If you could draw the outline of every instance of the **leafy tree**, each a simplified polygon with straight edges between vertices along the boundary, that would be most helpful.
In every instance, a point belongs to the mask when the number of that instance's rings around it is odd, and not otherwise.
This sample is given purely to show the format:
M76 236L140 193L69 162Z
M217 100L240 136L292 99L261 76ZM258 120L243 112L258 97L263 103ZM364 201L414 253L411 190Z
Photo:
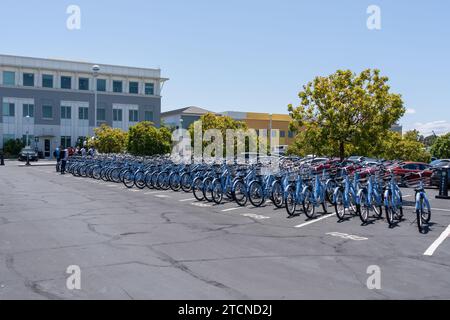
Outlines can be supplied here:
M440 159L446 159L450 158L450 133L447 133L447 134L436 138L436 139L431 148L431 153L436 157Z
M367 69L358 75L349 70L345 71L339 70L335 73L327 77L318 77L304 86L303 90L299 93L300 103L299 107L287 106L292 117L291 130L299 132L296 143L302 153L309 152L332 156L339 156L342 160L351 153L356 153L370 156L379 153L382 145L382 138L390 129L405 113L401 96L390 92L390 88L387 83L389 79L380 75L380 71Z
M382 154L381 152L382 158L390 160L394 160L415 161L424 162L428 163L431 159L431 155L427 152L424 144L420 141L420 137L419 133L415 130L407 132L403 137L398 133L394 132L388 132L384 137L383 141Z
M127 133L120 129L114 129L106 125L102 125L102 126L94 130L95 135L95 139L91 140L93 145L99 152L104 153L121 153L126 151L127 145Z
M171 141L172 135L169 129L165 127L159 129L154 126L152 122L140 122L134 126L130 127L128 135L128 152L137 156L147 156L167 154L171 152Z
M430 147L433 145L437 138L437 136L436 135L432 135L430 136L424 137L422 142L426 145L425 146L429 148Z
M218 116L212 113L208 113L200 117L198 121L202 121L202 137L207 130L214 129L218 130L221 132L223 140L223 148L224 156L226 156L226 132L228 129L239 130L243 130L244 132L248 130L246 123L241 121L237 121L227 116ZM194 146L194 129L195 123L190 125L188 130L190 134L192 141L192 146ZM212 142L205 141L203 144L203 149ZM235 152L237 147L235 142Z
M18 155L19 155L20 151L25 147L24 141L23 143L22 139L9 139L11 140L7 140L4 144L3 151L6 157L14 157Z

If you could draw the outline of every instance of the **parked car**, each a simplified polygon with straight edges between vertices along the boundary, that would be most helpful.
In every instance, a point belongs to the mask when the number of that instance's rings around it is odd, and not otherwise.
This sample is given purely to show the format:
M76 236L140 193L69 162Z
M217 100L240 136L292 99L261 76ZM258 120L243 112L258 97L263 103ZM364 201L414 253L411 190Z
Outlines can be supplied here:
M444 160L446 159L442 160L436 160L440 162L438 162L434 165L432 167L431 184L433 186L439 187L440 185L441 173L441 169L446 167L446 168L450 167L450 160ZM450 188L450 179L449 177L448 185Z
M28 156L30 161L35 161L37 162L39 160L38 153L30 147L24 147L19 154L19 161L26 161Z
M431 177L432 173L433 173L432 168L429 164L420 162L402 162L404 163L395 164L389 168L392 169L394 174L400 178L399 182L401 186L406 186L408 182L412 182L414 180L418 180L419 176L413 174L415 173L424 172L423 175L424 178Z
M366 160L366 158L362 156L352 156L350 157L346 160L358 163L360 163Z
M429 165L433 167L440 166L450 165L450 159L440 159L438 160L432 161Z

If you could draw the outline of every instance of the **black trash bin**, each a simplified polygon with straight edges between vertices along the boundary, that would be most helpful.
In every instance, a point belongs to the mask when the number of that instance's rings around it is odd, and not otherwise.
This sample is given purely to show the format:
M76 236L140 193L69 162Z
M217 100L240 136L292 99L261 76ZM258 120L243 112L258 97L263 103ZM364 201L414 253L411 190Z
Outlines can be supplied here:
M440 169L439 192L439 195L435 197L438 199L443 199L450 200L449 193L449 182L450 170L450 166L446 166L441 168Z

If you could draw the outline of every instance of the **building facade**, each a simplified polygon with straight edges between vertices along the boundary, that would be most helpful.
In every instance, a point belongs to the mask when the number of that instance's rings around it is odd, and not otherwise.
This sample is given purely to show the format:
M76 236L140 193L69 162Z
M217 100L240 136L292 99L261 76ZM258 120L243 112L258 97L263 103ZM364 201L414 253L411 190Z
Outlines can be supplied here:
M188 129L191 124L200 119L200 117L208 113L215 113L198 107L191 106L186 108L178 109L162 113L161 116L161 121L166 125L173 128L177 128Z
M257 130L258 133L260 129L261 130L267 130L268 133L271 132L273 137L278 137L280 146L279 152L285 152L290 144L294 142L295 134L289 130L289 126L292 119L289 115L285 114L252 113L238 112L228 111L226 112L222 112L223 115L228 116L236 120L242 121L246 123L248 128Z
M0 100L2 104L0 111L0 150L8 139L23 139L25 143L37 149L47 158L52 157L53 150L60 145L64 147L73 146L80 140L93 134L94 128L103 124L107 124L115 128L120 128L127 131L130 126L142 121L152 121L159 127L161 110L161 88L166 79L161 77L161 70L155 69L139 68L59 60L0 55Z

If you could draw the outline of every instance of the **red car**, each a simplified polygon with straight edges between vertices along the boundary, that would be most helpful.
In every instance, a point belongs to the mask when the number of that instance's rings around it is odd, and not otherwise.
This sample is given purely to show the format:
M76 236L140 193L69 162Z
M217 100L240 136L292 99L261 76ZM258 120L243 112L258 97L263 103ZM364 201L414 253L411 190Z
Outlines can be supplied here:
M430 178L432 174L431 166L428 164L420 162L403 162L390 167L393 171L396 176L400 177L400 184L404 186L406 182L419 179L419 176L413 173L417 173L424 172L423 175L424 178Z

